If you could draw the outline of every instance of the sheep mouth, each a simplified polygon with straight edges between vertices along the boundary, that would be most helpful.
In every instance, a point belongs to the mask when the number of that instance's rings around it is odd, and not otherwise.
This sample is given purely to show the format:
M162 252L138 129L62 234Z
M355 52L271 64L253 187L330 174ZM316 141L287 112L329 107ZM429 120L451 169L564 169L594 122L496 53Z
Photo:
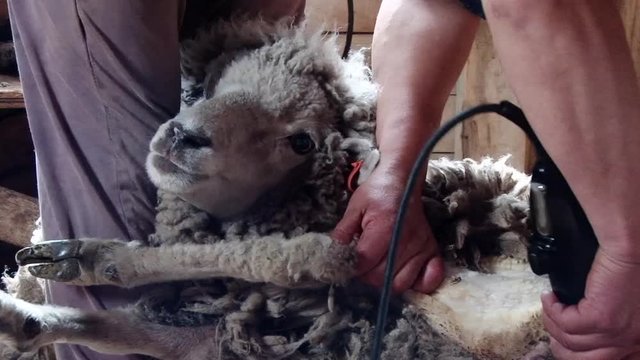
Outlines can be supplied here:
M175 172L181 173L185 172L184 170L166 158L156 153L150 154L151 159L151 163L155 169L160 171L163 173L177 173Z
M200 179L204 178L204 175L198 174L193 173L193 172L168 158L157 153L154 152L149 155L150 156L151 164L157 171L163 174L168 175L172 174L175 175L186 175Z

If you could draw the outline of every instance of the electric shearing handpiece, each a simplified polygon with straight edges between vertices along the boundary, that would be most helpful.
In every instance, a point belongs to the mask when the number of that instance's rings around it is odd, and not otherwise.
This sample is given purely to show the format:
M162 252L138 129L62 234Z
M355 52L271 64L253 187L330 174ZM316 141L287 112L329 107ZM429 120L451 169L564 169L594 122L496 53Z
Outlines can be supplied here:
M532 141L536 150L537 160L533 168L530 189L530 218L532 230L528 252L528 258L532 271L538 275L549 275L552 288L561 302L569 305L578 303L584 296L586 279L598 248L598 241L584 211L567 182L538 139L520 108L508 102L502 102L498 113L520 127Z

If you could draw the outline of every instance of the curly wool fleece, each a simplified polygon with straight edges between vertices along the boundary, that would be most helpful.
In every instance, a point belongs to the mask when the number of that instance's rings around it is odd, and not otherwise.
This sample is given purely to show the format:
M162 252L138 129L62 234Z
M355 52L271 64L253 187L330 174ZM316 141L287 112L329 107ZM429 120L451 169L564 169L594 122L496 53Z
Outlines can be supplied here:
M242 357L260 359L286 358L295 359L368 359L378 297L374 291L354 283L344 287L325 287L305 290L281 288L270 284L257 284L223 278L206 283L185 283L175 287L160 300L157 295L140 303L139 312L149 320L176 326L195 326L217 322L220 327L220 348L224 358L233 359ZM526 238L526 203L528 178L500 162L486 160L480 163L471 161L453 162L443 159L432 163L425 189L425 208L431 215L431 225L439 236L441 247L449 250L450 257L462 260L502 253L517 258L522 255L522 240ZM472 355L452 341L431 328L416 308L394 298L385 339L385 359L439 358L448 359L472 359ZM276 217L284 221L266 224L250 220L215 224L216 235L212 235L212 226L215 222L197 209L165 192L159 208L158 223L160 228L171 229L170 239L183 231L190 238L200 239L203 243L242 238L246 239L267 234L280 226L285 233L294 228L286 216ZM286 206L279 209L280 214L295 212L297 200L304 204L317 194L313 192L301 192ZM301 231L314 231L306 219L296 227ZM469 235L473 239L483 239L483 245L464 241ZM337 173L322 178L329 183L334 183ZM480 210L473 203L493 204ZM320 207L308 208L309 212L321 211ZM477 269L481 263L469 263ZM341 183L345 176L337 176Z

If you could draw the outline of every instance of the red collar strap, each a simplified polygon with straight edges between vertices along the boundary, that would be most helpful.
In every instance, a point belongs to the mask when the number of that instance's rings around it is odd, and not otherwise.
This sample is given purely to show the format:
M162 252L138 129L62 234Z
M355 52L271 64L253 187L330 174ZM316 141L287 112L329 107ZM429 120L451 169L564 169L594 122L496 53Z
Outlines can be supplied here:
M347 187L350 192L354 192L357 187L357 182L359 175L359 173L364 163L364 160L359 160L357 161L356 161L351 164L352 168L352 169L347 179Z

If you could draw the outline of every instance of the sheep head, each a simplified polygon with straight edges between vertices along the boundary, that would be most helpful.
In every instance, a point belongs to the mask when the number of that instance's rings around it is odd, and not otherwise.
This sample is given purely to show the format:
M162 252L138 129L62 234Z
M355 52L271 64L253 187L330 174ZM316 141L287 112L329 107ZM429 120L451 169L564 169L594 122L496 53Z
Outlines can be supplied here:
M200 71L192 71L202 82L203 96L160 127L151 142L147 163L148 174L158 188L175 194L221 220L244 214L267 197L272 202L276 194L283 195L314 175L314 163L322 159L350 156L346 147L358 150L363 146L341 145L361 141L368 142L372 147L373 113L376 87L370 80L362 55L343 62L333 39L324 39L319 32L310 33L302 27L292 26L285 22L271 24L260 21L248 21L241 25L219 24L200 41L224 38L228 44L233 33L242 34L248 46L237 40L232 51L209 52L210 61L201 61ZM197 48L201 57L203 45L199 42ZM346 159L336 164L348 164Z

